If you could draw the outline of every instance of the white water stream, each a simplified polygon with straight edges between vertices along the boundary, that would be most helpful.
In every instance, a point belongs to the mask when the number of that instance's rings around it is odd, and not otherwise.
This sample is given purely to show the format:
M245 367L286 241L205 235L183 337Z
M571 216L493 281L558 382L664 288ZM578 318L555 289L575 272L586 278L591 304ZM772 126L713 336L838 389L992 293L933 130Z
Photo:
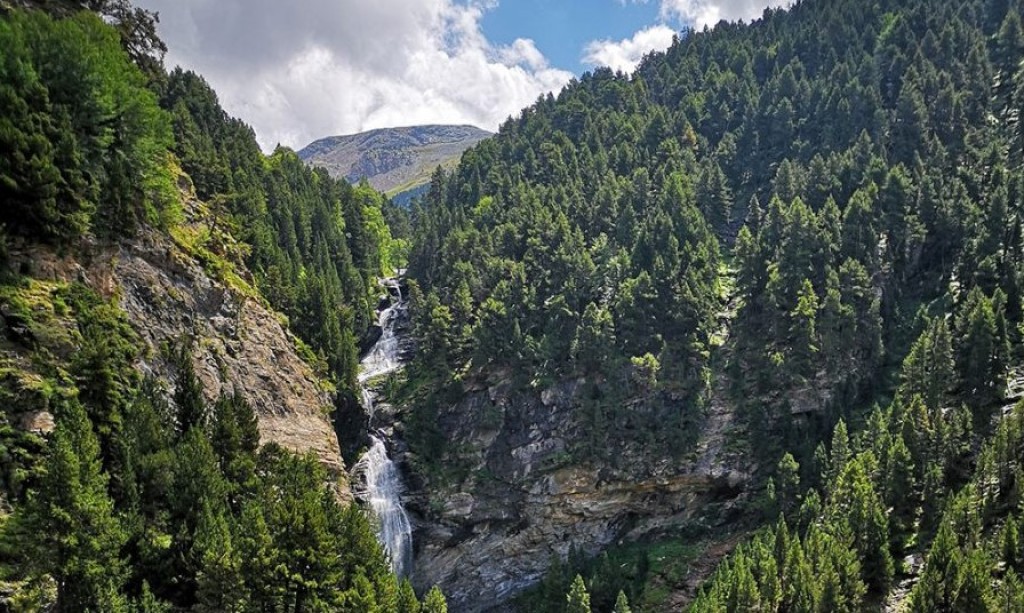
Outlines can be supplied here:
M389 280L386 286L394 290L397 295L397 301L379 313L378 324L382 330L382 335L375 344L361 361L361 367L358 379L361 384L376 377L393 372L402 366L400 361L398 340L395 329L396 318L407 308L397 281Z
M390 558L393 570L400 576L406 576L411 569L412 555L412 530L410 521L401 501L403 487L397 466L389 456L385 441L381 437L371 435L371 447L360 459L356 466L355 473L362 477L362 487L357 493L371 508L377 520L377 536ZM375 410L374 395L366 384L370 380L401 368L399 345L395 329L398 316L407 307L397 280L387 280L386 287L395 292L397 300L379 314L379 324L382 329L382 336L361 361L359 380L364 408L368 416L368 423L372 429Z
M410 521L401 503L402 485L396 465L389 457L383 440L375 436L371 436L372 445L359 461L360 469L364 479L364 488L360 495L370 506L377 519L378 527L378 539L390 557L392 568L398 576L406 576L411 567L412 551L412 531Z

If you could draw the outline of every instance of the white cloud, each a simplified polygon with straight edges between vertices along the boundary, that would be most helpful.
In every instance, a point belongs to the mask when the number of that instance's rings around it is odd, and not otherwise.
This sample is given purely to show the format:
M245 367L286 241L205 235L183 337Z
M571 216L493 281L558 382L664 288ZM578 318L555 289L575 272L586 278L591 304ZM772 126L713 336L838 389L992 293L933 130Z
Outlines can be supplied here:
M479 26L484 13L495 6L494 1L408 0L139 0L140 5L160 12L160 32L170 48L167 63L193 69L205 76L217 91L226 110L252 124L264 149L279 143L298 148L322 136L357 132L375 128L426 123L467 123L490 129L536 100L539 94L560 89L573 74L552 67L531 40L520 39L508 46L491 45Z
M671 44L674 31L668 24L684 25L699 30L707 26L712 27L720 21L752 20L760 17L766 7L789 6L793 0L660 0L659 23L638 31L631 37L619 41L607 40L590 41L584 48L583 61L596 66L605 66L627 72L632 71L647 52L666 50ZM650 0L616 0L623 6L630 4L647 4Z
M766 7L789 6L791 0L661 0L660 12L662 19L670 20L677 19L685 23L693 25L698 30L706 26L713 26L722 20L731 21L743 20L749 21L760 17Z
M602 40L592 41L585 46L583 61L596 66L606 66L616 71L631 72L637 65L644 55L652 51L661 51L667 49L671 44L676 31L661 23L636 32L633 37L617 41L609 40Z
M514 41L512 45L505 47L500 50L500 56L503 63L510 65L524 65L533 70L542 70L548 68L548 62L545 56L541 53L532 40L520 38Z

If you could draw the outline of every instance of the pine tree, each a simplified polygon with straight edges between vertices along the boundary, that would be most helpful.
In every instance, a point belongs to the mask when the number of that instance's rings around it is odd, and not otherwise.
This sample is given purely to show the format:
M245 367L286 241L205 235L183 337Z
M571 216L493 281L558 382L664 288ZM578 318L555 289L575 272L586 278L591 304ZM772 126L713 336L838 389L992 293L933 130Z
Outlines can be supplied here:
M235 491L251 484L251 480L255 478L255 455L259 445L259 434L257 418L250 405L238 392L230 395L222 395L214 405L210 438L213 449L218 458L221 471Z
M211 542L225 532L216 523L216 516L222 513L227 490L227 485L219 469L216 456L208 439L200 428L192 427L175 449L173 489L168 510L170 517L176 528L170 548L171 577L161 577L162 581L170 578L174 584L175 598L191 606L195 604L199 587L196 574L201 562L201 551L197 549L196 539L200 534L200 527L205 521L209 529ZM218 542L215 546L226 549L228 545Z
M590 597L582 576L577 574L572 583L570 590L566 596L566 613L591 613Z
M838 479L847 464L852 458L852 452L847 428L844 420L840 419L834 430L830 451L828 467L828 475L826 479L826 483L835 483Z
M421 605L417 599L411 583L407 580L403 580L400 585L398 597L397 613L420 613L421 609Z
M423 613L447 613L448 609L446 600L439 587L435 585L430 589L425 597L420 610Z
M890 525L892 548L894 552L900 551L905 537L911 533L915 516L918 506L918 499L914 494L916 487L914 478L915 468L912 456L901 435L897 435L892 440L882 461L881 471L884 476L883 498L892 510L890 517Z
M957 578L958 589L951 608L956 611L976 611L983 612L992 610L992 580L990 570L991 563L985 551L980 548L975 548L967 556Z
M629 605L628 600L625 593L621 589L618 593L613 611L613 613L633 613Z
M363 572L358 572L352 582L352 587L343 594L343 603L340 609L343 613L384 613L384 609L380 608L376 600L376 594L373 585ZM296 599L295 610L301 611L304 600L297 594Z
M1009 572L1005 577L1002 583L998 589L993 599L994 606L993 610L1002 613L1007 613L1024 609L1024 583L1018 575L1014 572Z
M249 589L249 603L252 608L258 610L273 610L278 607L283 589L277 577L278 561L281 556L280 550L275 546L272 535L263 514L263 509L258 501L250 501L244 505L239 516L236 540L244 583Z
M959 564L962 555L959 549L959 544L949 524L944 522L940 527L932 544L925 562L925 568L920 580L911 592L910 601L910 610L914 613L922 613L945 610L951 610Z
M865 465L873 462L873 458L867 458L863 453L847 463L840 473L830 500L829 521L848 528L861 561L864 582L876 593L885 593L893 579L894 565L889 549L889 526L885 507L870 480Z
M799 373L809 374L813 368L814 356L819 351L816 320L819 303L818 298L809 279L804 279L797 296L796 306L790 314L790 327L789 336L796 368Z
M1002 359L1004 353L1005 339L1000 337L996 317L991 300L982 293L980 289L975 288L968 295L962 309L958 327L959 341L959 361L963 390L976 417L980 419L984 418L981 410L1002 397L1005 384L1005 364Z
M36 494L14 519L12 533L18 535L26 569L31 576L50 574L57 582L57 611L115 610L125 602L119 592L126 577L125 563L121 556L121 548L127 538L107 490L109 478L102 470L99 444L85 411L75 400L68 400L59 407L57 424L51 438L45 464L46 471Z
M726 178L720 166L711 158L707 158L701 169L696 192L697 200L708 224L718 232L723 232L730 224L733 205L733 195Z
M198 610L213 612L240 610L246 600L246 591L241 569L241 561L239 553L232 543L231 529L227 518L223 512L215 511L209 501L204 501L204 506L197 525L191 557L193 566L196 570Z
M940 318L931 319L926 328L912 346L910 352L904 360L901 372L901 390L906 398L911 398L918 393L924 401L926 406L933 410L941 408L954 381L956 373L951 338L948 328L944 320Z
M1002 532L1001 539L1001 558L1006 567L1017 570L1024 561L1021 556L1022 550L1018 526L1020 520L1012 514L1007 520Z
M866 188L861 189L854 193L846 207L843 217L841 256L841 260L851 259L857 261L869 271L874 271L878 269L878 244L879 234L876 222L877 214L875 210L878 194L877 186L872 184Z
M615 335L614 322L608 310L601 307L594 303L589 303L584 310L582 319L577 329L570 348L573 359L589 370L599 368L608 361L611 355L611 350L615 344Z
M177 369L177 377L175 382L174 401L177 411L177 424L179 435L184 436L194 427L201 427L205 425L207 414L206 402L203 396L202 387L194 371L192 352L188 344L183 344L174 354L174 362Z
M800 480L799 473L800 467L793 456L787 452L780 460L777 467L778 487L777 489L781 512L787 516L796 509L799 503Z
M761 607L760 594L755 579L749 565L749 560L742 549L737 554L731 570L732 574L726 599L726 609L730 611L746 611L757 610Z

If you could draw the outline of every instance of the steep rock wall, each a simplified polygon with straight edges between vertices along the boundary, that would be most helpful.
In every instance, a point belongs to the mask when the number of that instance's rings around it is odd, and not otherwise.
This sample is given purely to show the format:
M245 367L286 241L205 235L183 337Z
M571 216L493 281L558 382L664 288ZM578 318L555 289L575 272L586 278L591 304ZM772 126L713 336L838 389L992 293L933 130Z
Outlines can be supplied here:
M450 445L461 450L459 457L467 463L465 481L440 487L436 484L412 483L407 503L416 518L414 582L421 587L439 584L455 611L505 610L510 599L541 579L553 556L564 558L573 545L593 555L611 544L655 534L687 524L728 522L754 467L741 451L728 449L727 441L735 430L732 411L715 394L700 427L698 443L680 457L654 458L639 441L614 449L614 461L598 463L575 460L570 453L575 439L587 435L578 416L584 380L563 382L541 392L514 391L509 383L498 381L469 390L460 402L442 409L439 424Z
M192 339L193 365L209 400L215 399L224 389L235 389L247 399L257 412L262 442L273 442L298 453L312 452L329 471L342 498L351 498L337 438L330 415L332 401L310 366L298 356L295 340L276 313L259 301L218 281L163 233L145 230L138 237L115 246L90 244L79 245L73 258L39 246L13 246L10 255L12 262L33 277L49 281L85 283L107 297L116 297L145 346L138 367L142 372L154 375L172 392L175 373L164 349L182 339Z

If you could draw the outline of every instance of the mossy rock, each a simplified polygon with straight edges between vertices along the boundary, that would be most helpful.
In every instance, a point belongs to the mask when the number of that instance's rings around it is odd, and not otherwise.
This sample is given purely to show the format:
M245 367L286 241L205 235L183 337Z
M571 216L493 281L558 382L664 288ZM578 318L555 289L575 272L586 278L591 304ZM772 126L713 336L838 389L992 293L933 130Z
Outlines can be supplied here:
M68 356L74 351L80 340L76 324L65 298L68 287L65 283L50 282L27 278L23 278L12 284L0 286L0 313L3 323L2 332L10 341L31 349L42 349L59 356Z
M16 361L11 359L0 360L0 403L7 415L16 415L46 411L51 412L56 399L75 395L77 391L69 377L62 371L58 371L58 378L45 376L21 365Z

